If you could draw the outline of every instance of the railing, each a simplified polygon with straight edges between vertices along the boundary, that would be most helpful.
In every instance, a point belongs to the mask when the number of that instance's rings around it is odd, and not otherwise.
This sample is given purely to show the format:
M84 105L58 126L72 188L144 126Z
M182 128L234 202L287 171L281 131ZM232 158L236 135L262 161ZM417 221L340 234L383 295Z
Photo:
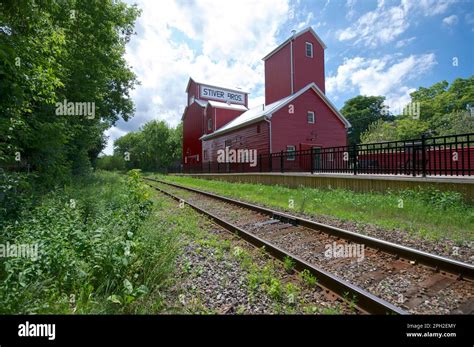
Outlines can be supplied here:
M232 163L206 162L198 164L184 166L183 173L227 173L250 172L300 172L323 173L368 174L406 175L417 176L470 176L474 174L474 133L448 136L432 137L423 137L419 139L347 146L323 148L315 148L290 152L267 153L258 155L255 165L248 163Z

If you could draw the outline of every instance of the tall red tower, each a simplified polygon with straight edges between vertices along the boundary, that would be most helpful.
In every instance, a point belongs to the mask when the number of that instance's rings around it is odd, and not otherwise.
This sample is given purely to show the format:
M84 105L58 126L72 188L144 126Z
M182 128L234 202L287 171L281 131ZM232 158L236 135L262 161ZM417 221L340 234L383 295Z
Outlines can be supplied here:
M265 63L265 104L268 105L276 101L295 93L307 85L314 82L321 91L325 93L324 51L326 47L322 40L321 40L311 27L294 34L262 59Z

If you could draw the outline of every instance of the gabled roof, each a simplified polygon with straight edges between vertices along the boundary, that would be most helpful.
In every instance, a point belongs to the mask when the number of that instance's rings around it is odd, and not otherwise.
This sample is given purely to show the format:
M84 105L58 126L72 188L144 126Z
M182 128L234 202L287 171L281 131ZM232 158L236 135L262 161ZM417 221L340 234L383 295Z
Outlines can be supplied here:
M209 105L216 108L235 110L242 111L246 111L249 109L243 105L234 104L230 104L216 101L208 100L206 100L194 99L193 103L197 103L200 107L204 108L208 106ZM189 106L186 106L183 112L183 114L181 120L183 120L186 112Z
M232 104L210 100L206 103L213 107L217 108L226 109L243 111L247 111L249 109L243 105L237 104Z
M194 103L195 101L199 106L204 107L208 106L207 105L207 102L203 100L198 99L194 99Z
M263 58L262 57L263 62L276 53L285 46L292 40L295 39L303 34L307 32L310 32L321 45L324 49L326 49L326 45L324 43L321 39L312 28L313 27L309 27L291 36L285 41L272 51Z
M266 119L270 119L273 113L277 111L310 89L313 89L316 93L327 105L341 121L345 126L347 128L352 127L348 120L344 117L317 86L314 82L309 84L295 93L287 97L286 97L264 107L263 106L256 107L245 112L230 122L212 133L205 135L200 138L202 140L206 140L231 131L254 123Z
M206 107L207 103L207 101L205 101L198 99L194 99L193 103L190 105L185 106L185 108L182 115L181 120L184 120L184 117L189 106L190 106L195 103L199 105L199 106L203 108Z
M250 93L239 89L235 87L230 87L221 85L213 84L202 82L197 81L191 77L190 77L185 91L188 92L191 82L192 81L193 81L197 84L212 87L238 92L246 94L248 94Z

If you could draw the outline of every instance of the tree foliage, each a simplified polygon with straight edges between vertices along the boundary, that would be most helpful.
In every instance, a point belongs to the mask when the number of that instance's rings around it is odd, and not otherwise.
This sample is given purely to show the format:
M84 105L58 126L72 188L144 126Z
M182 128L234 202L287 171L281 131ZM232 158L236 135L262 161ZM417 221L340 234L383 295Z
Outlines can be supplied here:
M8 167L14 164L19 154L23 165L28 164L46 186L50 186L67 181L71 175L88 172L105 145L104 130L113 125L120 117L126 120L133 116L134 107L128 93L138 81L124 60L125 46L133 33L134 23L140 11L135 7L108 0L51 0L45 1L21 0L0 3L0 76L0 165ZM94 118L77 115L58 115L56 103L65 101L79 103L89 102L95 106Z
M349 144L352 145L359 143L360 137L363 132L367 130L370 124L379 120L387 120L388 116L384 105L385 97L381 96L364 96L360 95L346 101L340 112L348 119L352 126L352 127L348 136Z
M468 133L474 133L474 76L465 79L459 78L453 81L450 86L447 81L439 82L427 88L422 87L410 94L411 98L411 105L419 105L420 114L416 117L409 114L404 114L393 117L389 120L385 121L378 121L371 124L361 136L361 143L367 143L385 141L414 139L419 138L424 134L435 135L441 136Z
M99 168L108 170L139 169L146 171L165 171L170 167L179 165L181 160L182 144L182 122L175 128L169 127L167 123L163 121L151 121L143 126L139 131L128 133L114 142L114 155L100 158L98 164Z

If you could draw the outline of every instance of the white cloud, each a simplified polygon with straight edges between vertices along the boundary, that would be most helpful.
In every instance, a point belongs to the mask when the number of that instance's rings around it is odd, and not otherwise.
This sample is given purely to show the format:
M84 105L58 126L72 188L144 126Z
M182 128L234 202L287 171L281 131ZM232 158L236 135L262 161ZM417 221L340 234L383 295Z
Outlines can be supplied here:
M346 18L348 20L350 20L355 16L356 12L354 9L354 8L356 4L357 0L347 0L345 5L348 10L347 9Z
M404 47L408 45L416 39L416 37L411 37L409 38L397 41L396 46L396 48L400 48Z
M250 97L262 98L264 77L262 57L277 46L276 36L278 29L288 18L288 0L264 0L260 1L242 0L237 2L226 1L196 0L157 1L139 0L137 5L143 10L136 26L137 36L133 37L127 48L126 59L142 83L131 93L136 105L135 117L127 123L119 120L116 128L109 131L110 143L125 131L136 130L145 123L153 119L166 120L170 125L175 125L179 122L186 103L185 89L189 77L218 84L238 87L251 92ZM312 20L312 15L307 15L306 21ZM111 144L105 153L110 153ZM135 4L135 0L126 0Z
M297 26L297 30L300 30L306 27L308 27L313 20L314 18L314 16L312 12L308 12L308 13L304 21L301 21Z
M449 6L456 2L456 0L403 0L409 2L418 7L422 11L423 15L428 16L432 16L445 13Z
M452 16L445 17L442 21L444 25L448 26L452 26L458 23L458 17L455 15L450 15Z
M116 127L112 127L112 128L106 130L105 132L105 136L107 136L110 140L111 138L116 139L126 134L126 131L121 130ZM113 152L113 141L108 141L107 146L103 151L104 153L108 154L112 154Z
M474 14L472 13L467 13L464 18L466 24L473 27L472 28L471 31L474 31Z
M354 92L364 95L381 95L386 97L388 105L399 104L409 100L409 94L415 89L406 85L411 81L429 71L436 63L435 55L431 53L420 55L412 55L403 59L396 60L392 57L388 56L378 59L369 59L361 57L357 57L345 60L343 64L338 67L336 75L330 76L326 79L326 89L330 99L335 99L338 93L349 92Z
M395 40L409 28L411 19L421 16L432 16L444 13L455 0L402 0L399 5L388 7L385 6L385 1L379 0L375 10L367 12L361 16L350 26L336 32L336 36L341 41L355 40L355 44L361 44L368 47L375 48L383 44L389 43ZM352 9L354 3L352 0L348 0L345 5L350 9L346 16L353 17L354 13Z
M408 29L409 25L407 17L407 7L402 4L399 6L394 6L386 9L383 2L379 2L376 9L368 12L358 18L354 24L349 27L338 32L337 34L339 41L345 41L355 39L356 44L360 43L373 48L381 44L384 44L392 41Z

